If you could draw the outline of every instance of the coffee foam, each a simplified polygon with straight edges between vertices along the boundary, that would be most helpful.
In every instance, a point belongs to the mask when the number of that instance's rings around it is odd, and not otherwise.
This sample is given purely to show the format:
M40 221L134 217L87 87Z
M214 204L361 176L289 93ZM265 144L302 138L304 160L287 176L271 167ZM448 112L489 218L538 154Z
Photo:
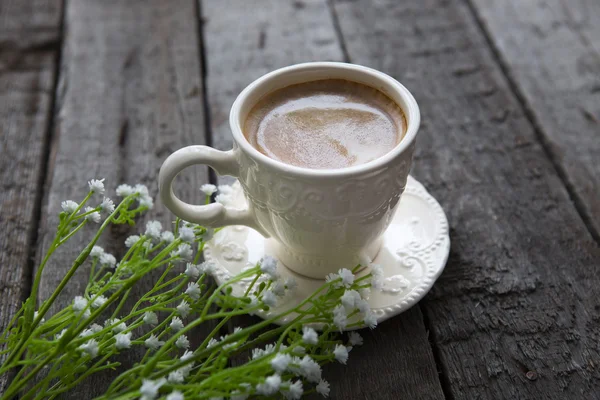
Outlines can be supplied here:
M244 124L244 134L251 145L267 156L285 163L312 169L342 168L365 163L382 156L394 148L400 141L406 130L405 118L399 106L388 97L374 88L350 81L334 79L328 79L289 86L273 92L263 97L251 110Z

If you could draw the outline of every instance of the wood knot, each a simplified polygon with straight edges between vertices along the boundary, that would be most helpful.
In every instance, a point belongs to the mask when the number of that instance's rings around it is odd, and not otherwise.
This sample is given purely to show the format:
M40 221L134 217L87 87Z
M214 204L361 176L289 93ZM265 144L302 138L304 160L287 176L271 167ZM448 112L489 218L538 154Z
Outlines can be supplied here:
M538 374L534 371L528 371L526 374L526 378L531 381L533 381L537 380L538 376Z

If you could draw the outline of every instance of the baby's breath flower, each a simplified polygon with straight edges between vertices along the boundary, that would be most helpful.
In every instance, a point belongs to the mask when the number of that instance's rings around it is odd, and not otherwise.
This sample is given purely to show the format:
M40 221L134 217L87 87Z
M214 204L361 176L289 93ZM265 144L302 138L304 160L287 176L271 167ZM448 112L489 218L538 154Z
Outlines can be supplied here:
M207 274L211 274L215 271L214 270L215 267L213 263L208 261L205 261L199 265L198 268L200 273Z
M232 197L228 195L224 194L219 194L215 197L215 201L225 206L230 205L232 202Z
M98 179L93 179L88 182L89 190L94 193L96 193L103 194L105 190L104 183L103 183L105 179L97 180Z
M216 192L217 191L217 187L215 185L211 184L203 184L200 188L201 191L208 196L210 196Z
M190 243L194 241L195 237L195 235L193 229L186 227L181 227L179 231L179 237L182 241Z
M233 193L233 187L230 185L219 185L218 188L218 190L220 193L228 195Z
M208 343L207 345L207 349L208 348L214 347L217 344L219 343L217 339L211 338Z
M318 334L313 328L306 326L304 327L303 328L303 340L306 344L315 345L318 343Z
M182 356L180 358L181 361L185 361L189 359L193 356L193 352L192 351L188 351L186 350Z
M36 310L34 313L34 320L37 319L37 318L39 314L38 310L37 312ZM41 324L45 322L45 318L42 318L39 323Z
M131 338L132 332L128 332L126 333L119 333L115 335L115 347L120 350L130 348L131 344Z
M158 317L156 313L152 311L148 311L144 313L143 321L145 324L153 326L158 324Z
M125 322L122 322L118 319L110 319L105 321L104 326L106 327L113 326L111 330L112 330L113 333L120 333L125 330L127 326Z
M143 196L145 197L140 197L138 201L140 207L147 207L148 209L152 209L153 207L153 199L149 196Z
M288 354L277 353L275 357L271 359L271 365L274 370L279 374L281 374L284 372L291 361L291 356Z
M330 386L328 382L324 380L321 380L318 384L315 389L316 389L317 393L321 394L324 397L329 397L330 391Z
M187 263L186 269L184 273L190 278L195 280L199 277L200 273L199 267L191 263Z
M114 269L116 265L116 258L112 255L108 253L103 253L100 257L100 264L105 266L109 268L110 269Z
M145 235L156 241L158 241L160 238L162 228L162 224L158 221L154 220L152 221L148 221L146 225L146 228Z
M356 332L350 332L349 335L349 343L353 346L359 346L363 344L363 339L360 334L359 334Z
M185 260L188 260L192 258L193 253L190 245L186 243L183 243L178 246L177 250L173 251L170 256L176 257L178 256Z
M340 329L341 332L347 325L347 316L345 308L341 305L339 305L334 308L333 313L333 321L334 325Z
M375 289L380 291L383 287L383 282L384 278L383 267L380 265L376 264L372 264L371 267L371 286Z
M297 286L298 285L297 282L294 277L289 277L285 279L285 285L288 290L294 290Z
M136 193L143 197L144 196L149 196L149 191L146 185L140 184L136 184L133 189L135 193Z
M296 346L293 350L294 353L297 354L304 355L306 353L306 349L304 347L300 346Z
M117 196L121 197L125 197L130 195L134 193L134 188L131 186L126 184L122 184L117 187L116 192Z
M308 381L316 383L321 380L321 368L317 362L307 355L299 361L300 372Z
M90 329L93 333L97 333L103 330L103 327L101 325L94 323L90 325Z
M78 349L87 354L92 358L94 358L98 355L99 349L98 342L94 339L90 339L90 340L82 344L78 347Z
M272 287L272 291L275 295L280 297L284 295L285 293L285 284L281 281L277 281Z
M136 235L130 235L125 241L125 245L127 248L131 248L132 247L140 240L140 236Z
M266 290L263 294L262 300L264 304L270 307L274 307L276 304L277 300L275 295L274 295L272 291L268 290Z
M90 329L85 329L78 335L81 337L86 337L92 335L94 332Z
M172 232L168 231L164 231L161 235L161 240L167 243L168 244L172 243L174 240L174 235Z
M162 385L167 381L163 378L155 381L144 379L142 380L142 384L140 390L141 395L140 400L154 400L158 395L159 390Z
M73 303L73 307L72 305L74 311L81 311L85 309L88 303L87 299L81 296L76 296L74 299Z
M79 206L80 205L76 202L71 200L66 200L61 203L62 210L70 214L76 211L76 210Z
M350 287L354 282L354 278L355 280L354 274L349 270L345 268L341 268L338 272L339 277L342 279L342 284L347 287Z
M189 304L186 300L183 300L176 308L176 309L178 313L182 318L186 318L191 310L191 308Z
M346 347L342 345L338 344L335 348L333 352L336 359L336 360L342 364L346 364L348 357L348 351Z
M185 292L191 299L195 301L199 299L201 293L199 285L195 282L190 282Z
M361 313L365 314L369 312L371 308L370 309L370 305L368 301L363 299L361 299L357 301L355 306Z
M327 283L334 282L333 285L333 287L338 288L342 286L342 283L338 274L330 273L326 276L326 281Z
M175 332L177 332L182 329L183 329L184 325L181 319L180 318L175 316L172 320L170 324L170 328Z
M369 311L364 317L363 322L364 320L365 325L372 329L374 329L377 325L377 316L371 311Z
M156 335L152 334L150 337L145 340L145 346L150 349L155 350L162 346L165 342L160 341Z
M302 381L298 380L296 382L292 383L289 384L287 391L284 391L283 394L286 399L293 400L300 400L303 394L303 388Z
M167 379L169 383L181 383L184 381L184 377L182 372L178 370L174 371L173 371L168 375Z
M357 303L357 302L361 300L360 294L357 291L353 290L346 290L341 298L341 302L344 307L349 310L354 308Z
M88 213L89 211L89 214L85 216L85 220L91 221L95 223L99 223L101 219L101 215L98 211L94 211L94 208L87 206L89 207L85 207L85 212Z
M102 256L103 253L104 255L104 250L102 247L95 245L92 249L90 253L90 256L94 258L98 258Z
M370 296L371 291L370 288L366 287L368 288L363 288L359 289L359 292L362 298L364 299L368 299Z
M175 344L178 348L187 349L189 348L190 344L190 343L186 335L182 335L178 337L175 343Z
M277 270L277 266L278 260L271 256L265 256L260 262L262 272L268 274L271 279L276 280L278 277Z
M184 400L184 395L180 391L174 390L166 397L166 400Z
M57 341L61 339L67 331L67 329L62 329L60 333L55 334L55 340L57 340Z
M258 384L256 387L256 393L267 396L273 395L275 393L279 390L281 383L281 377L276 374L266 378L264 383Z
M93 308L98 308L102 306L106 303L107 299L105 296L99 295L93 299L91 306Z
M113 212L115 210L115 206L113 201L109 198L108 197L104 197L102 202L100 205L101 211L105 212L109 214Z

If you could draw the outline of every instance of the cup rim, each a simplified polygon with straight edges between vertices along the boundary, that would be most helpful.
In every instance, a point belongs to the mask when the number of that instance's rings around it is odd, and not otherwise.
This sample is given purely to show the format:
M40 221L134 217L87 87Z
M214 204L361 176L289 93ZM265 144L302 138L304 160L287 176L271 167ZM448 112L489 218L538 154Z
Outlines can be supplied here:
M363 173L378 169L387 164L406 150L415 140L420 124L420 111L416 101L408 89L395 79L384 73L371 68L355 64L336 62L310 62L306 63L296 64L275 70L260 77L247 86L237 97L231 108L229 120L233 137L239 148L252 157L269 166L287 173L317 178L322 177L344 177ZM258 89L267 82L293 72L319 70L324 69L334 71L339 69L357 71L385 83L395 90L405 102L405 106L400 106L405 114L407 121L406 133L399 143L391 150L380 157L365 163L343 168L317 169L296 166L282 162L264 155L250 144L242 132L242 121L240 121L240 113L245 102L252 92Z

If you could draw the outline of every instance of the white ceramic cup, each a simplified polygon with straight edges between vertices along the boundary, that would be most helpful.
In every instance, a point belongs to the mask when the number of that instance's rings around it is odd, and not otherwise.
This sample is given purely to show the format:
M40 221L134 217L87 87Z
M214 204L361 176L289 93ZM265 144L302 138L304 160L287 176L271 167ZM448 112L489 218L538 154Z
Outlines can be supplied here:
M321 279L342 267L352 268L359 264L365 265L374 259L380 247L380 237L388 227L406 185L420 119L419 108L411 93L397 81L384 73L359 65L330 62L315 62L295 65L276 70L261 77L244 89L234 102L230 114L230 124L234 141L233 150L221 151L202 145L185 147L170 155L162 165L159 175L159 188L162 201L175 214L184 220L210 227L220 227L228 225L247 225L268 238L268 251L286 266L298 273L313 278ZM339 169L309 169L286 164L263 155L249 143L241 131L249 112L259 99L272 91L294 84L331 78L349 80L376 88L394 100L404 111L407 121L407 131L398 145L388 153L367 163ZM172 189L173 180L184 168L197 164L208 164L220 175L231 175L238 178L248 202L248 209L234 209L215 203L208 205L191 205L178 199Z

